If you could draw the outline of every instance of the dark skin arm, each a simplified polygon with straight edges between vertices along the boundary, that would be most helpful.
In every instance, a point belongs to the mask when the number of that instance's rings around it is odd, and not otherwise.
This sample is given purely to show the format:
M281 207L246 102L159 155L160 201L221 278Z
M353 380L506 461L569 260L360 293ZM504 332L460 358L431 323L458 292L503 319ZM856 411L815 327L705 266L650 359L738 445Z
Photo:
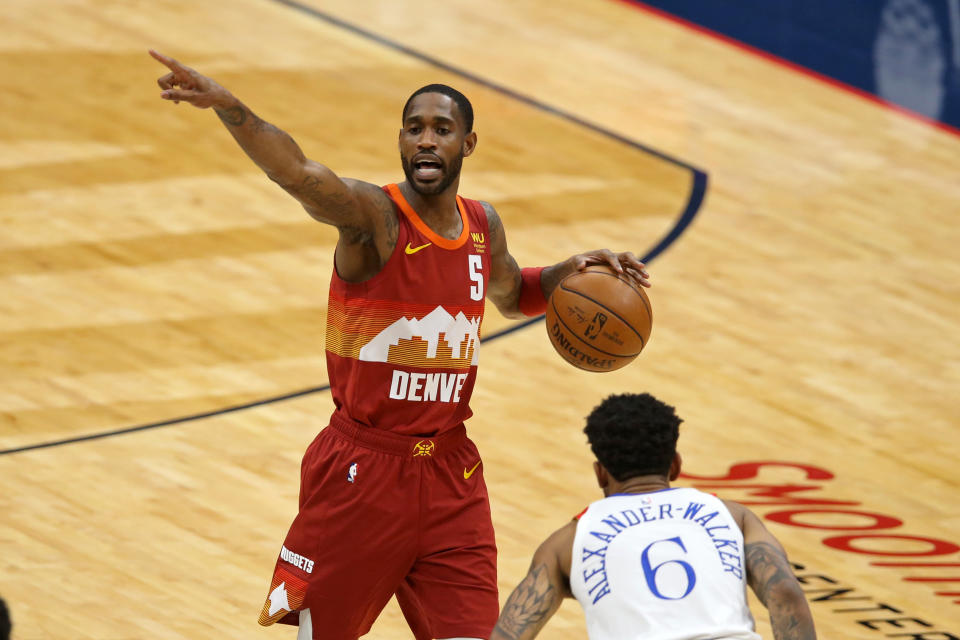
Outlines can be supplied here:
M317 220L337 227L340 233L336 254L337 271L348 281L362 281L377 273L393 251L397 236L397 219L391 202L378 186L361 181L339 177L324 165L306 158L300 148L290 135L260 118L230 92L213 80L167 56L151 50L150 55L170 70L157 81L162 90L161 98L175 103L186 102L198 108L212 108L242 149L266 175L299 201L309 215Z
M491 276L487 292L487 296L504 316L511 318L524 318L518 307L521 285L521 270L513 256L508 251L504 228L499 216L491 204L482 202L488 218L490 239L491 265ZM541 274L540 287L546 299L562 279L591 265L604 264L611 266L614 270L624 274L638 286L650 287L649 276L643 263L631 252L614 253L608 249L599 249L575 255L563 261L545 268Z
M157 81L162 90L161 98L175 103L186 102L198 108L212 108L242 149L266 175L299 201L312 218L337 227L340 235L335 255L336 270L346 281L357 282L367 280L378 272L391 256L398 236L398 221L391 200L378 186L362 181L339 177L327 167L306 157L290 135L262 119L217 82L167 56L151 50L150 55L170 70ZM484 203L490 223L492 270L488 296L506 317L524 317L517 308L521 282L519 266L507 250L502 223L492 206ZM541 288L547 297L562 278L591 264L609 264L616 270L624 272L643 286L649 286L644 265L630 252L616 254L604 249L579 254L545 269L541 277Z
M572 597L569 586L569 574L571 563L572 545L576 530L576 522L573 521L553 534L537 549L526 576L510 595L502 610L490 640L529 640L536 637L548 620L557 612L564 597Z
M775 640L816 640L816 634L809 606L799 584L792 571L784 549L777 540L766 528L760 519L747 508L735 502L724 501L742 529L744 537L747 575L748 583L764 606L768 609Z

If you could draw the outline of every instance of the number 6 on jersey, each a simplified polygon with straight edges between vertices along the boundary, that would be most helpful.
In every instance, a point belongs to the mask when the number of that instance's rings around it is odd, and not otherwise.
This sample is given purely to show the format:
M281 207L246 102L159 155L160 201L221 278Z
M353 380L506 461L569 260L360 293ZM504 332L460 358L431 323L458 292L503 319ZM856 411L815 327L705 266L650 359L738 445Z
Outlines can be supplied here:
M678 536L673 538L658 540L651 543L643 550L641 557L641 563L646 583L655 597L666 600L679 600L685 598L693 589L696 583L696 575L691 565L683 560L676 559L666 560L651 568L649 555L652 548L661 543L672 543L676 545L686 554L687 550L681 538ZM678 596L663 595L656 584L656 573L666 565L675 564L681 565L686 574L687 586L684 592Z

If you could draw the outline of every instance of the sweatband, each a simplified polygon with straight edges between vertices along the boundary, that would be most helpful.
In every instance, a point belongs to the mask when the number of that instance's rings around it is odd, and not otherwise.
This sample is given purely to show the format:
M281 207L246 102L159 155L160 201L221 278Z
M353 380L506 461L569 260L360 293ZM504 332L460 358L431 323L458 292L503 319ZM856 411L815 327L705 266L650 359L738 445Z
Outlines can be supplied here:
M541 285L541 274L545 267L529 267L521 269L521 283L518 301L518 309L525 315L529 317L537 316L546 312L547 300L543 293Z

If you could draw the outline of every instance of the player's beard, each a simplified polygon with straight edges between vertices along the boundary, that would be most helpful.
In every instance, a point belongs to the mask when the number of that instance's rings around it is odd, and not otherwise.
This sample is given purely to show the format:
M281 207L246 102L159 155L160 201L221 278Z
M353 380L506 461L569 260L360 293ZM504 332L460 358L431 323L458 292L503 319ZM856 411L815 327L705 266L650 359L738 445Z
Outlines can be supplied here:
M458 177L461 170L464 156L461 153L452 159L448 167L443 167L444 173L439 181L426 185L422 185L415 181L413 174L414 170L411 163L401 154L401 161L403 170L408 184L419 194L425 196L430 196L439 194L446 190Z

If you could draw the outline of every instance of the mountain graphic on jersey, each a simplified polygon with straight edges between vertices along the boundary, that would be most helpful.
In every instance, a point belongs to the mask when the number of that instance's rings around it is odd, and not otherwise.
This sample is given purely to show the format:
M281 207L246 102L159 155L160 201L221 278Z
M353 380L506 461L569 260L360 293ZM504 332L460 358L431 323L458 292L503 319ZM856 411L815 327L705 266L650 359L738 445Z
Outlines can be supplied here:
M300 609L304 601L307 588L307 582L282 566L278 564L275 570L269 593L259 616L259 624L265 626L271 625L283 618L292 611Z
M478 360L480 318L468 318L461 310L454 316L440 305L421 319L401 317L381 331L360 349L358 360L429 367L434 366L453 366L476 365ZM422 343L427 343L424 354Z

